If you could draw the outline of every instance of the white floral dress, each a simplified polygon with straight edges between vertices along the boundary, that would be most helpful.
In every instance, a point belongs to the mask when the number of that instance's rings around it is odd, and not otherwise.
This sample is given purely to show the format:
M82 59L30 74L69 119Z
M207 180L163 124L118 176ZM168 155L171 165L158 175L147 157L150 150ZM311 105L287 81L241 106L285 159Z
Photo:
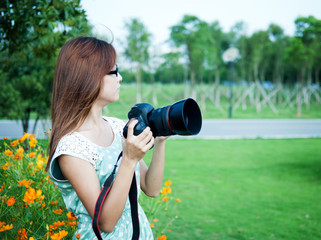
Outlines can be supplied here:
M77 132L73 132L64 136L59 142L51 162L49 170L49 175L52 181L57 185L61 192L64 201L68 210L72 212L76 215L79 222L78 229L73 237L73 239L77 239L76 234L81 234L80 240L96 240L97 238L92 229L92 220L70 183L62 174L58 164L57 158L61 155L70 155L89 162L93 165L99 178L100 183L102 188L105 181L112 171L115 163L122 149L121 139L122 137L122 130L124 125L123 121L115 118L108 117L104 117L105 120L109 122L113 129L114 135L114 142L108 147L98 146ZM104 240L109 239L120 240L122 239L127 240L132 238L132 225L130 205L128 197L127 199L124 210L112 233L101 232L101 235ZM140 240L149 240L154 238L151 230L150 225L144 212L140 205L138 205L140 229ZM138 163L135 170L136 173L138 197L140 193L140 168ZM119 165L122 159L119 160Z

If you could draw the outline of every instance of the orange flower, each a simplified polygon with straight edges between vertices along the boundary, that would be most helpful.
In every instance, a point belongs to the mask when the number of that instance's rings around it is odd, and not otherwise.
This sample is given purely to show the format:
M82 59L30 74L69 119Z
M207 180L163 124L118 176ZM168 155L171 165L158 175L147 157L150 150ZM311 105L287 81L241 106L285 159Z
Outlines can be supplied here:
M36 135L34 134L29 134L29 138L30 140L35 139L36 139Z
M4 190L4 186L1 186L0 191L0 192ZM1 221L0 223L0 228L1 226Z
M29 187L27 191L26 190L25 194L23 198L23 201L27 203L34 203L35 199L36 201L37 196L35 192L35 189L31 187Z
M153 222L158 222L160 220L156 219L153 219Z
M79 239L80 239L81 235L80 233L78 234L76 234L76 238Z
M40 154L37 156L37 160L36 165L37 163L37 168L41 170L43 167L45 161L45 157L44 159Z
M33 135L30 135L29 139L30 138L29 144L31 148L35 147L38 141L36 138L32 137L31 136Z
M169 186L173 183L171 182L173 181L170 180L166 181L164 185L167 186Z
M4 153L8 156L11 156L13 153L11 150L7 149Z
M8 137L5 137L2 139L7 140L8 140Z
M60 240L64 237L68 235L68 232L64 230L60 230L62 231L59 231L59 233L56 233L49 237L53 240Z
M1 168L4 170L8 170L9 168L12 164L13 163L6 162L5 165L4 164Z
M10 206L11 206L15 203L16 199L14 197L10 197L7 201L7 205Z
M50 204L52 205L56 205L57 204L57 200L55 201L51 201Z
M162 192L161 190L161 194L166 195L171 193L171 188L169 187L163 187Z
M175 201L179 202L180 204L181 202L181 200L177 198L175 198Z
M29 186L31 183L31 181L29 180L23 179L22 181L18 181L19 185L17 186L26 186L24 187L29 188Z
M27 234L26 229L23 228L22 231L20 228L18 231L18 236L19 234L20 236L22 237L17 239L21 240L27 240Z
M29 158L35 158L36 153L34 152L30 152L28 155Z
M163 235L159 237L158 236L157 240L166 240L167 239L165 235Z
M49 228L53 230L55 230L59 227L65 225L65 223L63 220L62 222L58 221L59 222L55 222L51 225L49 225Z
M69 212L65 215L67 215L68 219L72 221L72 220L76 220L78 218L73 214L75 213Z
M151 229L153 229L154 228L154 224L150 224Z
M163 200L165 202L167 202L169 198L170 197L163 197L162 201Z
M58 215L61 215L63 211L63 209L56 209L58 210L53 210L54 213Z
M68 224L68 226L77 226L79 222L77 221L70 221L66 224Z
M44 195L40 195L42 194L42 191L41 190L37 190L37 193L34 188L30 187L29 187L25 193L23 200L24 202L29 203L34 203L34 202L38 197L38 201L41 203L44 198Z
M0 232L8 231L9 230L13 228L13 224L6 224L6 222L1 222L0 220Z
M45 162L41 162L37 161L36 166L40 171L43 167L44 163Z
M19 139L12 141L10 144L11 147L14 147L18 145L19 141Z
M14 157L15 160L21 160L23 156L19 154L16 154Z
M37 190L36 195L38 199L39 203L42 203L42 199L43 200L45 196L43 194L42 196L42 191L41 190Z
M27 134L26 132L23 137L20 138L20 142L23 143L29 136L28 132Z
M25 150L21 147L18 148L20 149L18 149L14 158L16 160L18 160L22 159L24 151Z

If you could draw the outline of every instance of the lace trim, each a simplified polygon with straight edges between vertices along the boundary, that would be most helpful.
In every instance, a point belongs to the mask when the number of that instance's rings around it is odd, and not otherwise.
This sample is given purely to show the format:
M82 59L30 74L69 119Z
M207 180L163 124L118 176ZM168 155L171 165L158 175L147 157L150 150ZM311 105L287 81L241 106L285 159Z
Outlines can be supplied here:
M53 158L56 158L61 155L65 154L77 157L92 163L96 170L96 162L99 158L99 154L97 152L97 147L92 144L81 137L78 133L74 132L64 136L59 142L55 152L55 154Z
M84 138L80 134L76 132L72 132L64 136L59 142L54 155L53 158L54 159L63 154L74 156L87 161L91 163L96 170L96 164L97 160L101 158L100 154L98 152L97 148L98 146ZM115 134L117 134L122 137L123 128L125 124L122 120L116 118L108 117L104 117L111 125ZM113 137L116 138L116 136Z

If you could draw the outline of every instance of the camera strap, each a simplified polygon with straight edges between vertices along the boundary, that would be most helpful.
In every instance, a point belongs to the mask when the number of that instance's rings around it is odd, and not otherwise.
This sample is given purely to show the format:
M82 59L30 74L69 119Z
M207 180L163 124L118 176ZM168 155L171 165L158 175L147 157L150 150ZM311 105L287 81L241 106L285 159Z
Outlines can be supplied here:
M95 208L94 216L93 218L92 225L94 232L98 239L99 240L103 240L101 236L98 223L102 208L104 202L106 198L109 193L113 183L116 171L117 165L119 160L122 156L122 151L119 155L111 175L109 175L104 184L96 203ZM130 203L133 231L132 240L139 240L140 230L138 212L137 189L136 177L135 173L134 173L129 193L129 199Z

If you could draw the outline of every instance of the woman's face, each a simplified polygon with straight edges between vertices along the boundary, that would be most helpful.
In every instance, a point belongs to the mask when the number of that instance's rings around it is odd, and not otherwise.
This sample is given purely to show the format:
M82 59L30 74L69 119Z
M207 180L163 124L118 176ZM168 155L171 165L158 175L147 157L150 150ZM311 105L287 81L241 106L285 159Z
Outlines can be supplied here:
M122 81L122 77L118 71L117 65L115 65L111 72L106 75L103 77L102 86L97 100L103 104L104 106L113 102L117 101L119 99L120 85L121 87L120 82Z

